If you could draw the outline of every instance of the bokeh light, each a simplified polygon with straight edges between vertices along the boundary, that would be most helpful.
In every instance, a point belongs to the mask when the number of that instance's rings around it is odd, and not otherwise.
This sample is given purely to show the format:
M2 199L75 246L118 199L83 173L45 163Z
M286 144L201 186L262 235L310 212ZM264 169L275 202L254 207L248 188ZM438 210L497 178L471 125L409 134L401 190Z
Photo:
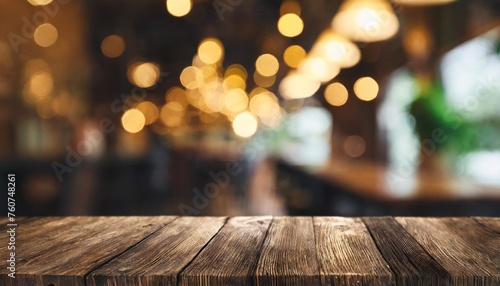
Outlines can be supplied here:
M221 61L223 57L224 51L222 43L218 39L212 38L207 38L202 41L198 47L198 56L202 62L208 65L217 63Z
M306 57L306 51L301 46L297 45L291 45L284 51L283 58L284 62L290 67L293 68L297 68L302 60Z
M119 56L124 52L125 48L125 43L122 37L121 37L117 35L110 35L103 39L102 43L101 44L101 50L103 54L107 57L111 58L115 58Z
M232 125L235 134L241 137L246 138L250 137L256 133L258 126L258 122L256 118L252 113L248 112L244 112L239 114L234 118Z
M140 63L135 63L129 67L129 80L134 84L139 87L144 88L148 88L154 85L158 80L160 75L160 71L157 65L153 63L149 62L138 62Z
M189 89L194 89L200 87L203 82L203 74L199 68L192 66L188 66L181 72L180 77L181 84L185 87Z
M253 76L254 81L257 86L267 88L272 86L273 85L274 85L276 78L276 76L274 75L267 77L266 77L262 75L258 72L256 71Z
M191 0L167 0L166 3L166 7L168 12L173 16L177 17L181 17L186 15L190 12L192 8L192 4Z
M29 92L37 97L44 97L52 93L54 84L52 75L50 73L46 72L38 72L33 75L30 79L28 85L29 83Z
M284 36L289 37L295 37L301 34L303 30L304 26L304 24L302 20L298 15L291 13L281 16L278 22L278 29L280 33Z
M165 102L175 102L180 104L183 108L187 107L189 103L187 98L186 91L180 87L176 86L174 86L168 90L165 96Z
M376 98L378 94L379 90L379 86L378 84L373 78L369 77L362 77L355 82L354 87L354 91L357 97L362 100L365 101L370 101Z
M56 28L51 24L49 23L44 23L39 26L35 29L34 36L34 40L36 44L42 47L48 47L54 44L56 41L58 37L58 32Z
M238 113L243 111L248 107L249 101L248 96L244 90L240 89L234 89L229 91L226 95L224 99L225 109L233 113Z
M282 96L287 99L292 99L305 98L309 97L313 95L317 92L321 85L319 81L314 80L307 76L295 72L288 75L281 81L279 86L279 90Z
M157 106L153 103L149 101L144 101L140 103L135 107L135 108L143 113L143 114L145 118L145 125L149 125L155 122L158 118L159 114L159 110Z
M331 30L325 30L320 36L317 41L313 46L311 50L311 55L321 57L328 61L338 65L342 68L347 68L351 67L355 65L360 61L361 57L361 53L358 47L353 43L347 39L335 33Z
M361 137L356 135L352 135L352 136L347 137L343 145L344 149L344 152L349 156L355 158L362 156L365 153L366 149L366 144L365 140Z
M160 111L160 119L163 124L169 127L174 127L179 126L182 122L184 114L185 109L182 105L177 102L169 102L162 107Z
M122 125L124 129L125 130L130 133L136 133L140 131L144 128L146 120L145 117L143 113L137 109L128 109L123 115L121 119Z
M226 69L224 73L224 77L226 78L232 75L237 75L246 81L248 77L248 73L246 69L242 65L238 64L233 64L229 66Z
M327 82L331 80L340 73L340 68L336 65L326 61L319 57L309 57L304 60L298 67L298 72L311 78L317 81L323 82Z
M224 89L226 90L230 90L236 88L238 88L244 90L246 89L246 83L244 79L239 75L233 74L234 75L230 75L223 80Z
M49 4L54 0L28 0L29 3L34 6L41 6Z
M267 118L271 117L275 115L279 112L280 108L278 101L275 95L271 92L265 89L256 89L256 92L252 94L249 106L251 112L255 114L261 118Z
M279 63L277 59L273 55L269 54L263 54L258 57L255 64L256 70L262 75L267 77L275 75L278 72L279 68Z
M345 104L347 102L348 98L348 92L346 88L343 84L337 82L329 85L325 88L325 90L324 94L326 101L330 104L334 106L341 106Z

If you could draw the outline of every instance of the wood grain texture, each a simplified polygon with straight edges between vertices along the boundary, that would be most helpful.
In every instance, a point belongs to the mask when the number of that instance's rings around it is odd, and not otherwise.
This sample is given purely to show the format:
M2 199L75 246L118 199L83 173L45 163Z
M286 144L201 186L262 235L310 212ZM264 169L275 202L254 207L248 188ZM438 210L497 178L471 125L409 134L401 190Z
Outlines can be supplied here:
M222 229L187 268L180 274L180 285L253 285L253 281L256 268L256 263L263 242L272 219L272 217L269 216L265 217L235 217L230 219Z
M428 285L451 285L451 280L450 276L444 268L432 258L412 236L397 222L391 217L385 217L373 218L365 217L363 220L371 234L380 252L390 266L395 276L397 285L415 285L419 284Z
M439 264L443 266L450 275L454 285L500 285L500 236L492 231L480 226L477 222L470 218L403 218L399 217L395 218Z
M125 253L114 259L102 267L94 271L87 276L87 285L140 285L144 286L149 285L177 285L177 276L197 255L200 251L214 236L222 227L226 221L226 217L182 217L177 219L170 224L161 229Z
M311 217L275 217L272 222L263 246L256 270L256 285L320 285L319 272L319 266L317 261L314 234L313 222Z
M7 217L4 217L0 218L0 230L4 230L4 229L8 228L7 224L11 224L13 222L9 222L9 220ZM18 225L18 227L20 223L23 223L29 218L25 217L16 217L14 222L13 223ZM39 218L35 218L33 219L37 219Z
M19 225L16 234L16 251L17 263L16 279L7 278L7 269L3 268L0 271L0 285L85 285L84 275L91 271L117 255L123 252L161 227L171 221L175 217L77 217L55 218L46 217L30 221ZM6 253L5 246L1 245L0 253Z
M473 219L480 224L493 231L499 234L500 234L500 218L492 217L474 217Z
M357 218L325 217L314 217L314 229L316 241L316 247L321 276L321 281L322 285L390 285L394 284L394 279L388 265L378 251L368 231L362 221Z

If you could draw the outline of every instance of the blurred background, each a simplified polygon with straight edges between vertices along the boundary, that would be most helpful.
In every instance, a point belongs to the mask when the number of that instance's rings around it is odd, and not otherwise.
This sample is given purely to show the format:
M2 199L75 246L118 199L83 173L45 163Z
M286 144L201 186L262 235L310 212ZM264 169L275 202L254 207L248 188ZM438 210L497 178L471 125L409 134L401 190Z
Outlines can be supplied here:
M500 2L496 0L156 0L139 1L93 0L25 0L0 2L0 169L6 185L7 174L16 174L16 215L262 215L337 215L500 216ZM6 206L7 189L5 185L2 206Z

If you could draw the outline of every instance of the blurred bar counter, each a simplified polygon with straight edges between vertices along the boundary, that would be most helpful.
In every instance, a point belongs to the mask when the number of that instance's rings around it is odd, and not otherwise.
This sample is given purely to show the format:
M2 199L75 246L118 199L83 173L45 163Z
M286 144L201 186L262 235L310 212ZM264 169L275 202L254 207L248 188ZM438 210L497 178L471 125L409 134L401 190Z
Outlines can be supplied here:
M277 159L277 191L285 197L287 208L290 215L313 215L366 216L392 215L403 216L500 216L500 187L485 185L464 178L452 178L442 174L424 170L420 171L413 176L403 176L397 175L385 167L373 163L361 161L331 161L320 167L308 167L293 165L282 159Z

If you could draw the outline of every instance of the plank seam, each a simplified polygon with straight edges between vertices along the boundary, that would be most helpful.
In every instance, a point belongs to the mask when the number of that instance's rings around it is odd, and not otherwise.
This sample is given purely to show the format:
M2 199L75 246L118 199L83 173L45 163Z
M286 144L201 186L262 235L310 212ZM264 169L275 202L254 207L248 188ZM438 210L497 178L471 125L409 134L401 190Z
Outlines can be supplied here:
M429 257L431 259L444 270L446 271L446 274L448 281L446 282L451 283L452 283L452 275L447 268L444 267L439 261L435 259L433 255L431 255L423 245L417 240L415 238L399 221L394 218L396 217L391 217L396 223L400 225L405 232L421 247L422 251L424 251ZM413 266L414 265L416 267L412 260L409 260Z
M389 268L391 274L393 278L394 284L395 286L397 283L397 278L396 273L393 268L388 262L384 256L370 228L365 222L363 218L360 219L360 220L363 224L367 230L373 243L377 249L378 253L379 251L380 256L384 261ZM392 216L389 217L393 218Z
M231 217L225 217L223 225L219 228L217 232L209 239L207 243L200 248L200 249L186 265L184 265L177 275L176 278L176 284L180 286L182 273L188 268L198 256L212 241L220 232L224 227L227 223L230 218Z
M264 244L267 238L272 225L274 221L274 216L273 216L270 222L263 239L256 257L253 267L252 266L253 279L251 279L251 286L253 286L257 285L257 281L256 280L258 264L261 256Z
M179 219L181 217L176 217L176 218L172 220L167 223L143 238L136 243L127 248L123 251L112 257L100 265L96 266L91 269L84 275L83 276L84 282L86 286L89 286L87 282L87 278L91 273L100 268L110 263L115 259L126 253L141 243L149 238L153 235L161 230L166 227L173 222Z

